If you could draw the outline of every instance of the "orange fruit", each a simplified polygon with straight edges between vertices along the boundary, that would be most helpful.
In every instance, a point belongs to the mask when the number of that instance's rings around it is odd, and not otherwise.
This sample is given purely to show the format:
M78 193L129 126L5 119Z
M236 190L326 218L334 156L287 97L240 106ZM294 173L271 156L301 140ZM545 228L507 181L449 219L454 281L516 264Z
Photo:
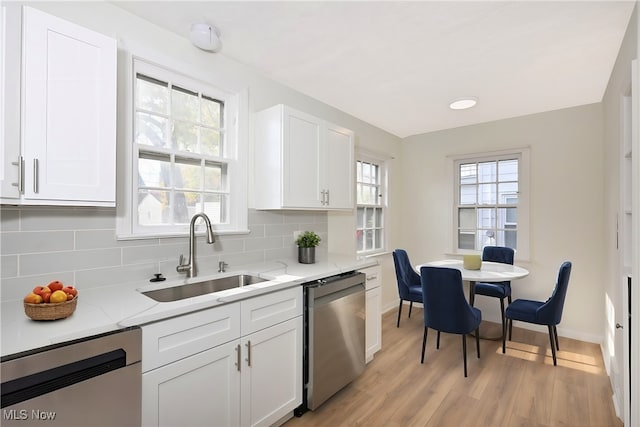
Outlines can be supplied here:
M58 291L53 292L50 297L50 303L57 303L66 302L67 300L67 294L60 290L56 290Z
M24 301L26 303L35 304L39 304L43 302L43 298L39 295L32 292L25 296Z

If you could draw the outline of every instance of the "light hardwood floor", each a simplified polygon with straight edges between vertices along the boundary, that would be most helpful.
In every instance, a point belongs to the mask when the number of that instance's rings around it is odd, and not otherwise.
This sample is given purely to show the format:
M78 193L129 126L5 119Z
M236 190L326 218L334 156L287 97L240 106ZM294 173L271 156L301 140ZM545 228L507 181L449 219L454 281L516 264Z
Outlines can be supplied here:
M474 338L467 336L468 378L463 377L462 346L460 335L441 334L440 350L436 350L436 331L429 330L424 364L419 364L423 329L422 310L414 308L411 318L407 320L405 308L399 329L395 326L397 311L390 311L383 316L382 349L368 365L363 375L335 395L318 409L287 421L286 427L309 426L435 426L440 427L457 426L533 426L620 427L624 424L616 417L612 401L612 392L598 345L560 337L560 350L558 354L558 367L552 364L548 335L518 328L515 321L512 341L507 341L507 355L501 353L501 342L482 339L480 343L481 358L477 360ZM499 324L482 322L480 335L499 333Z

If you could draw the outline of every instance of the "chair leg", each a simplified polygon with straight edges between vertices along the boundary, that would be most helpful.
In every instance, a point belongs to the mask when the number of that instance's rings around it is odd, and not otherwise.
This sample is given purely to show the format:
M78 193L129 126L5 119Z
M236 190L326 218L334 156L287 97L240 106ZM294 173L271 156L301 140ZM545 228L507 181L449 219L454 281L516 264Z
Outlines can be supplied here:
M464 376L467 377L467 366L466 347L466 334L461 334L462 338L463 356L464 372Z
M408 318L410 318L412 310L413 301L410 301L410 306L408 316Z
M438 329L437 334L437 345L436 349L439 349L440 339L440 333L441 333Z
M552 351L553 362L554 366L557 366L556 353L556 346L555 344L553 327L552 325L548 325L548 327L550 343Z
M502 297L500 300L501 313L502 327L502 341L503 345L502 349L503 355L506 351L505 346L505 340L506 326L505 311L504 304L504 300Z
M480 327L476 328L475 335L477 351L477 357L479 360L480 356L480 352L479 337L479 328Z
M513 339L512 338L512 320L509 320L509 340ZM511 295L508 295L508 303L510 304L512 303L512 299Z
M506 323L507 323L511 320L507 319L506 321L507 322L503 324L502 339L502 353L505 354L506 352L506 338L507 328Z
M398 312L397 324L397 328L399 328L401 313L402 311L403 301L401 298L400 301Z
M554 337L556 345L556 348L559 352L559 343L557 331L557 328L554 324L553 328L554 332Z
M428 328L425 326L424 330L422 347L421 360L421 364L425 363L424 362L425 348L426 347L427 335Z
M469 291L469 304L472 306L474 306L475 296L475 286L471 285Z

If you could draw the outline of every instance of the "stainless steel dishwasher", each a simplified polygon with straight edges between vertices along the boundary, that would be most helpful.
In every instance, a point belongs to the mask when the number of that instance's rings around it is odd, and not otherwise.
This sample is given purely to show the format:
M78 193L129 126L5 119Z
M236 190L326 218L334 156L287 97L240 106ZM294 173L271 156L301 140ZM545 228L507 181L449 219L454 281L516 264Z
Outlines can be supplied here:
M305 284L305 324L304 375L303 404L294 412L298 417L308 409L314 410L337 392L356 378L365 370L365 274L357 272L349 272Z
M0 424L4 427L33 425L38 424L69 427L76 426L103 426L108 427L141 426L141 328L134 327L47 347L39 350L3 357L1 361L2 382L1 387L2 418Z

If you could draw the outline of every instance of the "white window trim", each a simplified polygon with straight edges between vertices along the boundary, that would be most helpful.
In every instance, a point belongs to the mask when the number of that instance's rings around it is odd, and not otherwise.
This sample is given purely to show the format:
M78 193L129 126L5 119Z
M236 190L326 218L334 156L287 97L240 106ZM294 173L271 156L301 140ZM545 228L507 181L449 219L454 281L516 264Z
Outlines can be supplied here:
M118 183L116 234L118 240L151 239L169 237L182 237L188 235L188 227L181 231L139 233L134 230L133 189L132 180L136 167L132 144L134 129L134 79L135 75L134 62L138 60L202 82L218 89L221 93L226 93L235 111L226 111L236 116L232 123L230 116L227 128L238 136L233 148L234 152L229 152L230 178L231 185L229 199L230 205L229 224L213 224L215 234L248 234L248 180L247 175L249 114L248 109L248 88L235 88L222 82L212 82L211 73L201 70L195 70L192 66L154 51L137 46L126 53L125 69L119 69L119 92L127 101L118 103L123 112L124 134L120 130L118 139L121 153L118 157L117 169ZM220 89L228 86L229 90Z
M518 185L518 243L515 258L520 261L530 261L530 233L531 229L530 212L530 201L531 197L530 184L530 147L524 147L507 150L447 156L448 164L448 182L450 187L448 192L450 211L449 220L450 240L449 255L481 254L479 250L470 250L458 249L457 240L457 207L456 194L457 172L455 166L458 161L474 161L493 160L505 156L518 156L519 160Z
M389 234L388 230L390 222L389 221L388 196L389 188L389 182L388 177L389 167L388 162L390 157L365 150L359 149L356 152L356 162L359 161L377 164L381 166L381 186L383 190L383 197L380 205L383 209L383 246L379 249L359 252L356 248L356 255L364 257L376 256L387 253ZM356 208L355 217L357 220L357 209L358 205L357 200L357 193L356 195ZM355 228L357 229L357 223Z

